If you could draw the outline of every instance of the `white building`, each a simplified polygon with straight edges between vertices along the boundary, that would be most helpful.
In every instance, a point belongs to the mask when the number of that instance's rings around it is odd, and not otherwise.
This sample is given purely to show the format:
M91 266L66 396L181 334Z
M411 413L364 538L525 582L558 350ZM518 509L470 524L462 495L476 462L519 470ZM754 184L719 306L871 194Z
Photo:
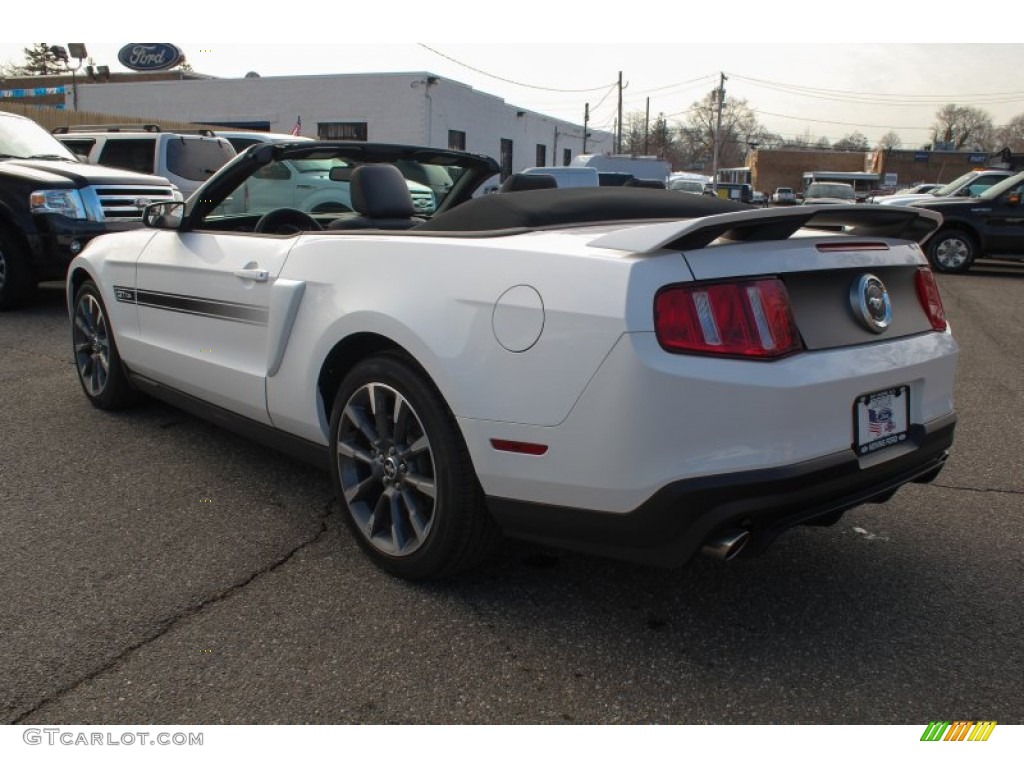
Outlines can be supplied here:
M584 148L582 126L509 105L501 98L425 72L404 73L195 79L136 82L83 83L78 85L78 106L80 110L289 133L300 119L302 135L317 138L410 144L463 150L495 157L502 165L504 175L533 166L568 165L577 154L609 152L613 149L613 134L592 130Z

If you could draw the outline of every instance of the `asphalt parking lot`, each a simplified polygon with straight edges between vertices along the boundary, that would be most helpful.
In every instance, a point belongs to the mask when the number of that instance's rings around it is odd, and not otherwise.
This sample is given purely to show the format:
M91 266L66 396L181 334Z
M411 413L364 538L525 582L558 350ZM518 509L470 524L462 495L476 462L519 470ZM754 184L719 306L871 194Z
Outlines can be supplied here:
M681 571L654 570L509 541L488 565L449 583L419 586L391 579L370 565L342 525L327 476L159 403L112 415L90 408L74 376L61 287L46 288L32 307L0 316L0 657L0 719L6 723L723 723L924 724L940 718L1024 723L1024 545L1024 387L1022 301L1024 263L984 262L966 276L939 276L946 310L963 350L956 397L960 420L952 460L934 485L905 487L887 504L854 509L835 527L791 530L762 558L724 563L700 558Z

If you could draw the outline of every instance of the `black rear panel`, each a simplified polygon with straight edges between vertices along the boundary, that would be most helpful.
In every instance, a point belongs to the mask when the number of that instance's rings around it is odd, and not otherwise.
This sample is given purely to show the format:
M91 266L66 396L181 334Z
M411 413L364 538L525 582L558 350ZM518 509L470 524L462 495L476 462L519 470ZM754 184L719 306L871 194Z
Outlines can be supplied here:
M797 326L808 349L817 350L871 343L932 331L932 327L918 299L915 282L916 266L901 265L889 267L858 268L790 273L781 276L789 294ZM892 320L890 326L881 333L874 333L858 318L851 300L851 290L867 271L876 276L886 285L892 306Z

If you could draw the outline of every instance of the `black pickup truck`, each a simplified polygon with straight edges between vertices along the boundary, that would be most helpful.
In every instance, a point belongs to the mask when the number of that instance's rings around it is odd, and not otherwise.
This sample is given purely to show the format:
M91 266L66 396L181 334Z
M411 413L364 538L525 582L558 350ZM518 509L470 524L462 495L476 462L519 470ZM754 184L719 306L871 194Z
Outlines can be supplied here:
M163 178L84 163L33 120L14 114L0 111L0 310L11 309L24 304L39 281L64 279L67 266L91 238L104 233L141 226L141 207L148 203L181 199L170 182Z
M940 199L910 203L914 207L922 207L943 214L943 224L926 243L927 255L933 267L939 272L960 273L969 270L975 259L984 256L1024 258L1024 173L1018 173L991 187L977 197L966 199Z

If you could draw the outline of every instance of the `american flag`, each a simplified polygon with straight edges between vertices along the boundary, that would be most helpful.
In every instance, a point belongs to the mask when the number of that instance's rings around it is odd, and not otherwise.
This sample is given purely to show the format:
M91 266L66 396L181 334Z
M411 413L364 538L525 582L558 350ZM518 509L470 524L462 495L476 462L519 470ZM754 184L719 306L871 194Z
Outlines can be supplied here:
M301 116L299 116L294 126L291 131L291 135L296 136L301 136L301 127L302 129L301 120Z
M895 428L892 410L888 408L881 408L877 410L868 408L869 420L869 432L873 435L880 435L884 433L892 432Z

